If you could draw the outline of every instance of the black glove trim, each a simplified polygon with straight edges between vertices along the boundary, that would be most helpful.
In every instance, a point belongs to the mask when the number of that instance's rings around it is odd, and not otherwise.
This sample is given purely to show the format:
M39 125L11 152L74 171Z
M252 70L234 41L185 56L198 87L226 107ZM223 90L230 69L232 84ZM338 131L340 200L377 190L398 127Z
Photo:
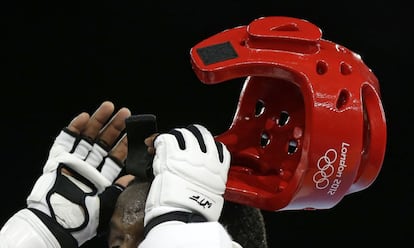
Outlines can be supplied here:
M111 217L114 210L117 199L124 189L124 187L120 185L117 184L109 186L99 195L100 203L100 210L99 223L97 231L97 235L101 236L105 235L108 231L108 228Z
M55 237L59 243L60 247L69 248L78 248L78 244L76 239L66 230L50 217L48 216L44 213L36 209L31 208L27 208L31 211L47 226L50 231Z
M183 134L179 131L175 129L168 131L169 134L174 135L177 140L179 147L181 150L185 150L186 149L186 145L185 140Z
M205 154L207 152L207 148L205 142L201 133L199 129L193 124L188 126L184 128L188 130L194 135L194 136L197 140L201 151ZM181 150L185 150L186 149L186 145L184 137L182 133L178 130L177 129L173 129L168 132L169 134L174 135L176 139ZM224 154L223 149L224 151L223 144L220 142L215 140L215 144L218 151L219 159L221 163L224 161Z
M144 237L148 234L150 230L159 224L170 221L180 221L186 223L207 222L207 219L203 216L197 213L193 213L178 211L174 211L176 212L170 212L156 217L149 221L149 222L144 228Z
M85 221L79 226L72 228L65 229L70 232L81 230L86 227L89 222L89 214L86 205L85 200L86 196L91 195L95 195L97 191L96 187L90 182L75 171L68 167L64 164L60 164L56 171L56 179L55 183L49 192L47 193L46 200L53 219L57 219L51 202L51 198L54 194L58 194L64 197L73 203L76 204L83 209ZM66 169L72 174L70 175L80 181L91 189L91 192L87 193L83 192L81 189L65 176L63 175L62 168Z
M222 164L224 160L224 153L223 149L224 151L223 145L222 143L216 140L215 139L215 143L219 154L219 160Z
M203 153L206 153L207 151L206 145L204 141L203 137L199 129L194 125L189 125L185 128L188 130L193 133L193 134L196 138L199 144L200 148Z

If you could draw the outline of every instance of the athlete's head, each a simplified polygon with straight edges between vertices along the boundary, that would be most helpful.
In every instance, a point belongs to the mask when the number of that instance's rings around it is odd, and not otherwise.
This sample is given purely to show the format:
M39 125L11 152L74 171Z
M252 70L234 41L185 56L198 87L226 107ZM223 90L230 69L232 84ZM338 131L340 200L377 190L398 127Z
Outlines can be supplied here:
M117 201L110 223L108 242L108 246L111 248L136 248L143 239L144 219L145 202L149 188L149 183L133 181L120 195Z
M119 195L110 223L108 242L108 248L136 248L142 241L144 237L144 220L145 202L150 184L147 182L140 182L134 181ZM232 238L245 248L267 248L267 239L264 219L259 209L248 206L226 201L224 205L220 221L230 234Z

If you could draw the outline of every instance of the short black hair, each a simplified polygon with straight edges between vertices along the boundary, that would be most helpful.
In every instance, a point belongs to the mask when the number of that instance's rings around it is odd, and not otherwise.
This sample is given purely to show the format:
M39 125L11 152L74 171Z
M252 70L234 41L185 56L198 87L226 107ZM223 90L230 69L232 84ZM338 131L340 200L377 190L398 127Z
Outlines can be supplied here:
M238 242L243 248L267 248L268 246L267 236L264 218L260 209L228 201L225 201L221 216L219 221L226 229L232 237L234 241Z

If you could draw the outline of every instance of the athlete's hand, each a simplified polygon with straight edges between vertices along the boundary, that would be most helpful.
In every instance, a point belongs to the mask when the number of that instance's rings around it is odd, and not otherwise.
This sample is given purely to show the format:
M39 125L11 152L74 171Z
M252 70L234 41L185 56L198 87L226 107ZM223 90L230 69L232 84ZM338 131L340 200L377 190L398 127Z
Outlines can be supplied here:
M160 222L171 220L183 220L182 217L194 214L201 216L207 221L217 221L221 213L224 200L223 195L225 190L230 162L230 154L225 145L221 142L217 142L209 131L203 126L196 124L181 128L176 128L167 133L155 134L145 140L149 152L155 152L153 163L154 180L153 180L146 204L145 215L145 222L146 228L155 224L149 223L161 215ZM153 141L154 146L150 145Z
M36 183L27 200L28 209L32 209L39 216L44 214L64 228L77 242L78 247L95 236L100 231L107 228L117 197L134 177L130 175L124 175L123 165L127 155L127 138L124 132L125 126L125 119L131 115L130 110L126 108L121 108L114 114L115 107L112 102L106 101L91 115L84 112L75 117L66 128L60 132L51 148L48 159L43 169L43 173Z

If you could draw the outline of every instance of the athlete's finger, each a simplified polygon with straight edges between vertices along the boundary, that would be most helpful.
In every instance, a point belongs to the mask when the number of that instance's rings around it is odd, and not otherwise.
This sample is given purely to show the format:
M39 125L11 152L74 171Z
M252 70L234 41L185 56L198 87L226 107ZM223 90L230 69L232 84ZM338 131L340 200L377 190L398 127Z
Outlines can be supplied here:
M89 120L85 128L82 133L82 135L91 139L92 140L94 140L97 136L102 128L108 121L112 115L114 110L114 105L113 103L109 101L104 101L100 106L93 114L89 119Z
M127 137L127 136L125 133L122 137L112 149L110 152L111 155L120 161L124 161L126 159L128 150Z
M98 137L99 143L105 147L109 148L113 146L115 142L119 139L119 137L123 131L124 131L126 126L125 121L130 115L131 117L131 113L129 109L124 107L119 110L101 131Z
M159 133L155 133L145 139L144 142L147 147L147 151L149 154L153 154L155 153L154 142L155 138L159 135Z
M73 132L77 134L80 134L86 127L89 120L90 116L88 113L84 112L78 115L73 119L72 120L68 126L68 129Z

